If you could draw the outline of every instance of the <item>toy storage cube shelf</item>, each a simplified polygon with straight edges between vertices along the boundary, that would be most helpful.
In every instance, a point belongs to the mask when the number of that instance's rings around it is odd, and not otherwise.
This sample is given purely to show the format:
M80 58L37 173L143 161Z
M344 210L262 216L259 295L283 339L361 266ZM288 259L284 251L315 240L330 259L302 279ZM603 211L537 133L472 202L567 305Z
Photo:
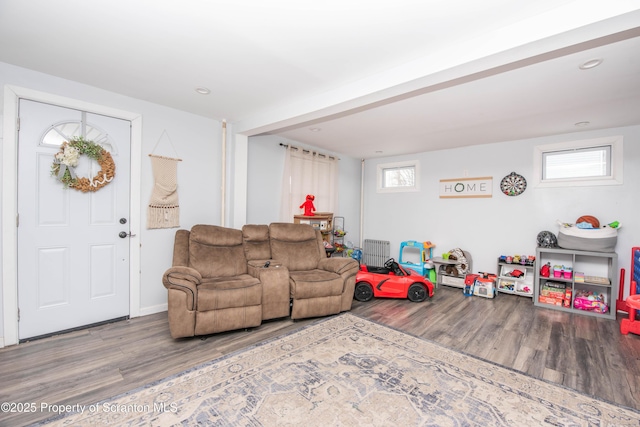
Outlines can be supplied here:
M548 261L551 265L551 277L540 277L540 268L535 268L534 295L534 305L568 312L616 320L616 300L618 293L618 285L616 272L617 266L617 253L593 252L553 248L537 248L536 260L539 267L545 265ZM603 297L608 308L603 314L596 309L590 310L576 308L576 294L584 291ZM564 276L554 278L553 269L557 265L571 267L573 273L569 279ZM576 273L584 273L584 279L576 277ZM565 296L561 299L560 294L565 288Z
M316 229L320 230L324 241L331 242L331 237L333 230L333 213L327 212L316 212L314 216L294 215L294 224L306 224L310 225Z
M518 295L533 298L535 268L535 263L532 265L523 265L519 263L507 263L498 259L498 274L499 274L496 285L496 290L499 292ZM520 277L508 276L515 270L519 270L524 274Z
M346 233L345 228L345 221L344 217L337 216L333 218L333 226L331 232L331 244L337 249L331 256L338 257L344 257L346 252L345 247L345 242L344 242ZM345 234L341 234L343 231Z

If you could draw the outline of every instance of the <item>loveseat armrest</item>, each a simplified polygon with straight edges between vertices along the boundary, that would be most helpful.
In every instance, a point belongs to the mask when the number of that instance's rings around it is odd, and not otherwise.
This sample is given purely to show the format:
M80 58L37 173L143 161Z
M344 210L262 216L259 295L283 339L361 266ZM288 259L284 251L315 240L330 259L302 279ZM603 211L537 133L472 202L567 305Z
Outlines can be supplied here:
M333 272L342 276L343 277L348 277L356 274L359 269L359 264L355 259L351 258L324 258L319 261L318 268L322 270Z
M198 271L192 268L183 266L177 266L169 268L164 274L162 281L164 286L168 289L173 289L183 291L187 296L187 310L194 310L196 306L197 294L197 287L202 281L202 276Z
M324 270L333 272L340 275L343 280L343 287L340 304L340 311L347 311L351 309L354 293L356 275L360 267L358 261L352 258L322 258L319 263L318 268Z

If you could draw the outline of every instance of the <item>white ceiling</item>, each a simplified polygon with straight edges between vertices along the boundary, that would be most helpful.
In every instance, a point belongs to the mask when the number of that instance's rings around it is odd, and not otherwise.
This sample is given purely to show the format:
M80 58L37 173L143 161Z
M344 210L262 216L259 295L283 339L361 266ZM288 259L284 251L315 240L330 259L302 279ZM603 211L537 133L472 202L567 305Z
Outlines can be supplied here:
M0 61L231 123L234 130L250 135L270 133L357 158L370 158L597 129L640 124L640 3L636 0L540 0L534 1L512 0L225 0L0 0ZM603 64L585 72L577 66L593 58L603 58ZM210 95L196 94L196 86L211 89ZM590 122L586 127L575 127L575 122Z

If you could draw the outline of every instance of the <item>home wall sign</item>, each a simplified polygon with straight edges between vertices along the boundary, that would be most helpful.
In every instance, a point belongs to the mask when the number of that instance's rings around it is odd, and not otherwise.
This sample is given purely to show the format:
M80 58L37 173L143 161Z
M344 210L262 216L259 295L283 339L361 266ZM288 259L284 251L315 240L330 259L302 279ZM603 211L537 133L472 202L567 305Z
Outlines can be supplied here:
M466 178L444 179L440 179L440 198L492 198L492 193L493 181L492 177L482 177L470 178L464 177Z

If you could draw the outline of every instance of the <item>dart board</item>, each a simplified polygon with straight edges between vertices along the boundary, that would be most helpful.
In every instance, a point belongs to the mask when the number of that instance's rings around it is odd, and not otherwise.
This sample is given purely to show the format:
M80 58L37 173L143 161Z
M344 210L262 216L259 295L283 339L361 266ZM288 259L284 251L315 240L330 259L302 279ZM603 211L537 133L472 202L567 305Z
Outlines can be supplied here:
M500 184L500 188L503 193L509 196L515 196L519 195L525 191L527 185L526 181L524 177L514 172L513 172L503 178Z

